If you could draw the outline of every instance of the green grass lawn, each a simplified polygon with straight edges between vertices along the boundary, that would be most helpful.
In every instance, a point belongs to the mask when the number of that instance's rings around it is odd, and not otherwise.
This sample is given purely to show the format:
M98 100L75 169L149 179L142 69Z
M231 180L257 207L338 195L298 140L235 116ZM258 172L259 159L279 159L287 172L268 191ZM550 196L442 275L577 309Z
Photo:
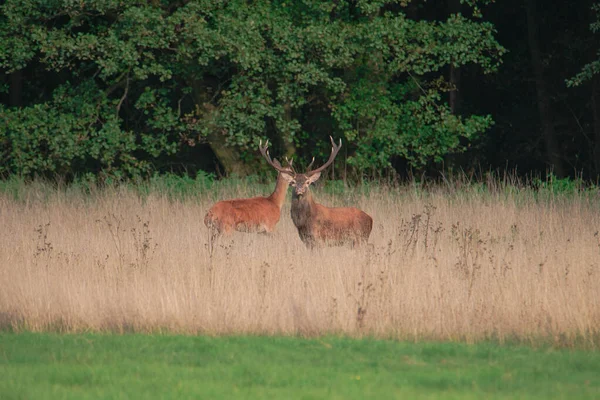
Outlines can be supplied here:
M472 345L449 343L415 343L337 338L311 339L256 337L209 337L142 335L77 335L0 333L0 399L171 398L227 399L231 398L374 399L390 398L429 399L535 398L540 399L567 398L571 399L600 398L600 352L543 349L487 343Z

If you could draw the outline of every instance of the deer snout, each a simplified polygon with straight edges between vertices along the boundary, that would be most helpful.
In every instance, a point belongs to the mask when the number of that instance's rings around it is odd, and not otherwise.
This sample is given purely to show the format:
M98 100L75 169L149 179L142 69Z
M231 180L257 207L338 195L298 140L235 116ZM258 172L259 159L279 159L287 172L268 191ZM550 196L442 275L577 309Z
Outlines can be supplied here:
M294 187L294 192L298 197L302 196L306 194L307 188L306 186L298 186Z

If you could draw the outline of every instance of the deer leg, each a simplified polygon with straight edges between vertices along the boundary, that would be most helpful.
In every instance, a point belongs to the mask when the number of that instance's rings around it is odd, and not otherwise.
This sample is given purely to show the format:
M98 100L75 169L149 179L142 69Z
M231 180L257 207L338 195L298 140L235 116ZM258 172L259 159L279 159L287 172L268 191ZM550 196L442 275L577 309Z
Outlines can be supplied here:
M218 240L221 235L221 233L219 229L213 226L209 227L208 231L207 246L211 260L214 253L216 246Z

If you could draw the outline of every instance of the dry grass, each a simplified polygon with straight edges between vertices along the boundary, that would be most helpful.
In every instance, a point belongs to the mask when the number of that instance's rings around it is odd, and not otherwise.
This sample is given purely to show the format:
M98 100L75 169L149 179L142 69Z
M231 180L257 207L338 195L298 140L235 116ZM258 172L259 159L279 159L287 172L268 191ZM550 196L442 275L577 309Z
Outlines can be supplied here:
M407 187L394 191L374 191L370 198L355 194L333 197L319 192L315 196L326 205L356 204L376 220L368 248L329 248L310 252L302 245L285 207L276 233L271 236L240 234L218 241L211 256L203 215L212 202L207 196L177 202L159 194L142 198L125 189L102 192L89 198L58 193L42 200L17 201L0 194L0 326L16 329L76 331L94 330L226 334L240 333L317 335L330 333L356 336L369 335L409 339L478 340L486 338L528 340L546 339L567 345L582 341L596 346L600 331L600 215L597 202L574 196L567 200L535 201L531 194L455 192L438 188L424 194ZM235 193L219 193L227 198Z

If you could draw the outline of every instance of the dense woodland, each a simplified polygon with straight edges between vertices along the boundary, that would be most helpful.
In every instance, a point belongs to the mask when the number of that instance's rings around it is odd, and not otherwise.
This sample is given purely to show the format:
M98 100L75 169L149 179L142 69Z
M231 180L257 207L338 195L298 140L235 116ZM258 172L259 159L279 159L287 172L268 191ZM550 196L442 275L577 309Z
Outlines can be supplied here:
M138 178L165 172L195 176L199 171L224 176L269 171L258 155L258 140L270 139L274 157L294 157L301 168L313 155L322 160L330 150L329 135L343 139L345 145L336 162L335 176L355 180L386 177L429 176L463 170L468 172L509 171L524 176L582 177L595 183L600 175L600 105L599 4L591 0L551 3L534 0L451 0L261 1L185 0L172 2L156 0L6 0L0 8L0 176L81 178L104 181Z

